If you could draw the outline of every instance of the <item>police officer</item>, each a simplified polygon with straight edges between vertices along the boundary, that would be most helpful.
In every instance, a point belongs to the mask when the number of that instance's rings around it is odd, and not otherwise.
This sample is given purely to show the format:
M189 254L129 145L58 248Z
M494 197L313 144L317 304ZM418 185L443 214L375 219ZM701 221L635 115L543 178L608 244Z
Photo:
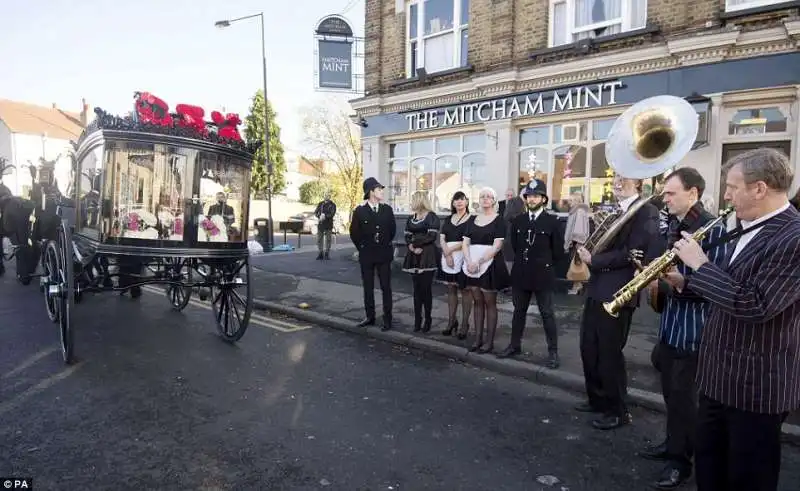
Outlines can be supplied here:
M359 323L357 327L364 327L375 324L374 276L376 271L382 292L383 308L383 332L392 328L391 263L393 259L393 241L396 231L396 221L391 206L382 203L384 186L371 176L364 181L363 186L365 202L354 210L349 230L350 238L358 250L364 296L366 318Z
M563 253L563 234L559 230L558 217L546 209L548 201L545 182L534 178L522 191L527 209L514 218L511 224L511 243L514 253L514 258L511 276L513 310L511 344L497 356L501 358L512 357L521 353L521 342L526 323L527 313L531 300L535 296L546 335L548 351L548 368L554 369L559 367L558 346L558 336L553 307L553 292L555 284L555 274L554 265L559 255Z

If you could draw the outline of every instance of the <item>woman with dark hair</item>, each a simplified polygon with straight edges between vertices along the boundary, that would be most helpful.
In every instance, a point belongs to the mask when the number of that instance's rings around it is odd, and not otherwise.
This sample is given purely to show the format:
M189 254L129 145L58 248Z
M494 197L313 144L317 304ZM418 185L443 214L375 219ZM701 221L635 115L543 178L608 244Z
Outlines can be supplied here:
M457 329L457 338L461 340L465 339L469 330L469 317L471 313L473 300L470 291L466 286L464 274L462 270L463 260L462 244L465 227L469 217L469 201L464 192L458 191L453 196L451 200L451 216L444 221L439 235L442 258L440 267L437 276L437 280L447 285L448 297L448 321L447 328L441 333L446 336L451 336ZM457 319L458 299L459 290L461 294L462 313L461 318L461 330Z

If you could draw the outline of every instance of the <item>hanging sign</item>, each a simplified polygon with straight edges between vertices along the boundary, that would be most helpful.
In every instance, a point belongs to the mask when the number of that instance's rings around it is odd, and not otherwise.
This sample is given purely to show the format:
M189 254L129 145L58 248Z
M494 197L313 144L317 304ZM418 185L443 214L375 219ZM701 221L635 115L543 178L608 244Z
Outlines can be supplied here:
M349 90L353 89L353 30L346 20L336 15L324 17L315 30L318 46L317 86L321 88Z

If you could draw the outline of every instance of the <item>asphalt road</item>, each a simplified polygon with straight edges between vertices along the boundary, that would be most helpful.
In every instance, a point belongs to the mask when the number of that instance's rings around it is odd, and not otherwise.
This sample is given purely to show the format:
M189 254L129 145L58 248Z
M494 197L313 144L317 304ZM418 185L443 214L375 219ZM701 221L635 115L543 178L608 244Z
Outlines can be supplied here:
M40 294L32 287L22 287L6 276L0 283L0 475L34 476L35 489L62 490L186 489L375 490L583 490L604 491L645 489L661 466L633 457L638 448L661 433L662 416L635 410L634 425L607 434L588 428L585 417L570 411L578 396L398 348L362 337L274 318L257 319L239 345L229 346L217 337L210 311L193 303L182 313L171 312L163 295L148 291L139 301L113 294L89 296L76 310L78 364L67 368L61 363L56 326L47 319ZM796 447L785 447L781 490L800 489L800 453Z

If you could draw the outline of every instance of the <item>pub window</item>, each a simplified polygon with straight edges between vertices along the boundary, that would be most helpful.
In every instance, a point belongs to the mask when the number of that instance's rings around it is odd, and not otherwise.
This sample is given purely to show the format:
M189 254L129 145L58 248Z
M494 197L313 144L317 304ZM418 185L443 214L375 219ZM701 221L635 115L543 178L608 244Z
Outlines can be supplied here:
M787 0L726 0L725 5L726 12L732 12L747 9L779 4L784 3L788 3Z
M434 73L467 65L468 28L469 14L469 0L413 0L408 3L406 15L406 71L409 77L416 77L418 69L423 68L428 73Z
M449 211L452 195L461 189L469 197L471 207L475 209L479 190L488 184L484 151L485 145L485 136L482 132L465 135L397 142L389 144L389 179L387 200L397 213L410 213L410 198L413 193L419 191L428 191L435 212L445 214Z
M775 107L743 109L736 112L729 122L729 135L758 135L772 133L785 133L787 130L787 118L779 108Z
M567 202L572 194L579 193L582 197L584 202L595 208L613 203L614 199L611 187L614 174L605 157L605 142L616 118L609 118L558 124L537 126L520 130L519 137L519 179L518 184L520 188L534 178L542 180L546 183L551 203L556 211L568 212ZM654 179L644 182L644 191L646 195L652 192Z
M647 0L550 0L550 8L549 43L550 47L574 43L582 39L592 38L617 34L645 27L647 20Z

